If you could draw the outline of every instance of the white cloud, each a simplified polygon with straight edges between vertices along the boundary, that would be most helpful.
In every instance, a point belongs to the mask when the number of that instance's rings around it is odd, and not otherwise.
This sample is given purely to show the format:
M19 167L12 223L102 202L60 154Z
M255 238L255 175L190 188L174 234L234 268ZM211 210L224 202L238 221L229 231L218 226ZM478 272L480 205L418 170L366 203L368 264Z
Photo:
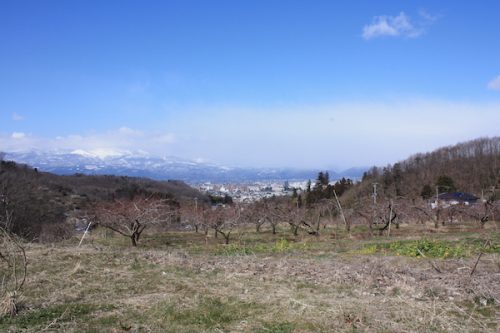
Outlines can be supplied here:
M416 23L413 23L410 17L403 12L396 16L383 15L374 17L371 24L365 25L363 28L362 37L367 40L369 39L386 36L393 37L401 37L414 38L422 35L425 31L425 27L427 26L437 19L437 17L431 15L424 11L419 13L421 20Z
M19 113L13 112L11 118L12 116L12 120L17 121L21 121L25 119L23 116L18 114Z
M123 126L118 129L119 133L128 136L139 136L143 134L141 131L135 130L125 126Z
M500 91L500 75L490 81L487 86L489 90L495 90Z
M431 23L439 19L440 17L440 15L433 15L429 13L425 10L424 9L420 9L418 12L419 16L425 21L428 23Z
M169 133L165 134L161 134L157 136L154 137L154 142L156 142L162 144L170 144L175 142L175 138L173 134Z
M144 133L140 131L126 127L122 127L117 129L99 133L75 134L64 136L58 136L51 138L28 135L21 132L15 132L8 136L0 134L0 151L14 152L30 150L34 149L39 150L54 150L70 152L75 151L86 152L92 155L103 157L140 152L147 152L157 155L165 155L169 150L169 146L174 140L174 134L166 132L152 132Z
M21 132L13 132L11 136L12 139L16 139L17 140L22 139L26 137L25 133Z

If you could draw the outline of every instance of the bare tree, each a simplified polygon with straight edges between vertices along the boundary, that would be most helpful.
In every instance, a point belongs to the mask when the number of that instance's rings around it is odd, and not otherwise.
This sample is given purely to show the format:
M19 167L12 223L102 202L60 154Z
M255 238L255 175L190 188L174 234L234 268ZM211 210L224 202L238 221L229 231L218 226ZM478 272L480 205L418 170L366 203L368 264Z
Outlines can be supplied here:
M225 241L225 244L229 244L231 234L234 228L240 223L241 219L241 207L235 204L231 206L217 206L213 207L212 213L209 215L211 226L215 230L215 235L219 234L223 236Z
M308 209L304 206L300 207L299 205L287 204L282 204L278 209L281 219L285 221L290 225L293 236L298 236L298 232L301 228L305 228L309 230L312 230L311 224L308 223L307 220Z
M399 223L395 219L399 216L398 215L394 206L393 200L390 200L390 201L386 209L387 210L383 210L376 216L377 220L381 226L382 227L376 227L376 228L381 236L384 231L387 231L387 235L390 236L390 229L392 224L395 223L399 228Z
M181 221L184 225L188 226L193 229L198 233L199 229L203 227L203 213L206 208L206 203L200 202L196 199L193 203L186 203L182 204L180 209Z
M262 199L254 202L246 206L244 212L243 210L242 219L251 223L255 225L256 232L260 232L262 227L267 221L266 210L267 212L267 204L266 199Z
M490 198L482 203L478 203L470 205L466 205L462 204L454 205L448 208L448 210L453 209L454 215L461 216L464 218L472 219L479 222L481 228L484 228L487 222L495 220L495 213L498 209L499 204Z
M404 198L400 197L396 199L389 199L381 196L378 201L373 203L367 198L358 202L350 211L350 215L347 220L348 221L356 216L358 216L365 220L369 227L371 234L374 231L378 231L379 235L382 235L385 230L389 236L390 234L390 227L394 224L396 228L399 228L400 218L402 215L401 211L406 202Z
M172 200L156 198L153 195L148 197L137 197L131 200L115 200L109 203L102 203L97 207L96 212L99 225L114 231L126 237L129 237L133 246L137 245L142 234L146 227L154 225L164 225L169 223L177 214L176 210L172 205Z
M27 276L27 259L25 249L20 238L6 230L6 229L0 226L0 315L6 315L13 316L17 314L19 310L18 305L19 305L20 293L25 283ZM3 225L9 225L13 214L9 213L1 216L0 219Z
M201 212L201 216L200 225L202 229L205 236L205 242L208 243L208 234L218 217L218 213L215 208L216 207L209 206L208 207L204 207L203 211ZM215 229L214 234L214 235L217 239L217 232Z
M284 220L283 211L282 206L283 208L284 203L276 198L273 200L265 202L263 213L263 221L268 222L272 229L272 233L274 236L277 232L277 227L280 223L280 222Z
M18 312L19 300L21 296L20 293L25 283L27 276L27 258L24 246L21 238L16 235L11 231L14 221L14 207L11 202L9 193L6 189L4 179L2 179L2 185L0 193L0 316L4 315L15 316Z

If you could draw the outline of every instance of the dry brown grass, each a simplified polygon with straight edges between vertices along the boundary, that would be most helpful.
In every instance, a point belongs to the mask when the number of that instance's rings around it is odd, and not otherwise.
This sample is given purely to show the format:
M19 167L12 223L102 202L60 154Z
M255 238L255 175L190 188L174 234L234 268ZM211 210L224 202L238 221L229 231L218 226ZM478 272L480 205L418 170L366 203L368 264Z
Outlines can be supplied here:
M23 298L21 294L16 291L12 291L11 293L10 291L5 293L5 294L0 302L0 317L3 316L7 316L12 317L16 315L17 315L19 306L23 303L22 302Z
M72 332L349 332L455 332L460 331L495 332L499 329L500 259L497 253L484 254L474 274L469 275L477 257L433 260L442 273L433 268L428 259L378 254L354 254L348 250L359 245L357 240L334 241L327 236L321 238L305 237L285 251L272 251L265 248L248 255L218 255L221 245L198 243L198 235L178 233L167 235L153 235L143 240L143 244L157 244L151 247L131 248L117 238L103 240L95 236L78 250L72 242L52 246L30 245L28 251L30 272L25 291L27 309L14 319L0 319L0 331L33 332L42 330ZM244 242L253 246L258 235L249 234ZM264 234L271 245L282 237Z

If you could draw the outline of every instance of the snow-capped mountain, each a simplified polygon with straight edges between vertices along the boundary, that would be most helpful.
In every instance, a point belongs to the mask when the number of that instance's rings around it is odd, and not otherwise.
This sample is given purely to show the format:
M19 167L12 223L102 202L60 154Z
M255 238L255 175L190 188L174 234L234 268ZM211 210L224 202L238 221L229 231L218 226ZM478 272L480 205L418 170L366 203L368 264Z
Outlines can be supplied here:
M7 153L5 159L27 164L44 171L60 174L73 174L77 173L90 174L107 174L140 177L146 177L159 180L176 179L190 183L211 182L236 182L300 180L315 179L319 170L276 169L238 168L227 167L218 165L173 157L159 157L151 156L145 152L111 151L100 150L96 151L88 151L79 149L71 151L35 151ZM330 172L331 179L344 176L356 178L361 175L344 175Z

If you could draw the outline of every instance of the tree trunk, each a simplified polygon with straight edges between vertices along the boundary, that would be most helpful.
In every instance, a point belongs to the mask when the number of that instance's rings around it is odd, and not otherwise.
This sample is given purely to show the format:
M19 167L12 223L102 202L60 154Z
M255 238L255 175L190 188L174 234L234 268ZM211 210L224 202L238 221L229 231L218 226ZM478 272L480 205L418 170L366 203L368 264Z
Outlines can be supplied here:
M136 234L133 234L130 236L132 244L134 247L137 246L137 241L135 235Z
M314 235L319 236L320 226L321 214L318 214L316 228L316 234Z
M276 225L274 224L272 224L272 234L275 235L276 235Z
M480 228L483 229L484 229L485 225L489 218L487 217L489 216L485 216L481 218L480 223Z
M439 207L435 208L437 209L436 212L436 216L435 225L434 225L436 229L439 228L439 224L440 212Z

